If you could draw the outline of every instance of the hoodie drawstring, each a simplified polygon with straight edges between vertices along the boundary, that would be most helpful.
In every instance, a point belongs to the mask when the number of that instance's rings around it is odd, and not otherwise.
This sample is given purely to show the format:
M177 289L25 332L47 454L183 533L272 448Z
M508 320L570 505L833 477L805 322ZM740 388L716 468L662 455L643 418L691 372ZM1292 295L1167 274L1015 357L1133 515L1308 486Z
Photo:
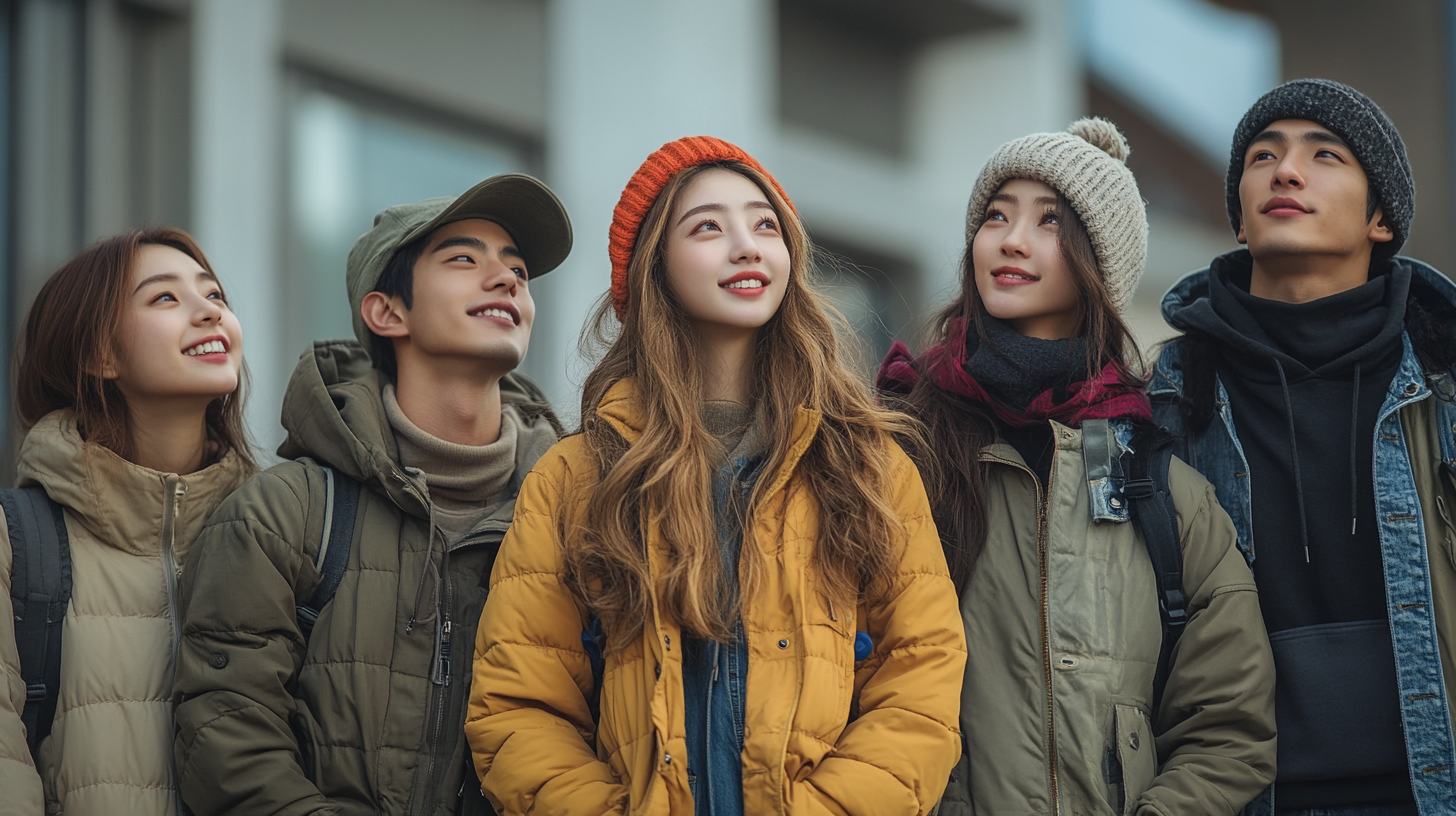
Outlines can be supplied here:
M1360 377L1361 371L1360 364L1356 363L1354 370L1351 416L1350 455L1351 536L1355 536L1357 515L1357 455Z
M1296 495L1300 521L1301 536L1306 562L1310 562L1309 544L1307 528L1307 520L1301 472L1299 462L1297 440L1291 399L1286 375L1280 361L1276 357L1273 361L1279 376L1288 424L1290 442L1292 466L1295 482Z

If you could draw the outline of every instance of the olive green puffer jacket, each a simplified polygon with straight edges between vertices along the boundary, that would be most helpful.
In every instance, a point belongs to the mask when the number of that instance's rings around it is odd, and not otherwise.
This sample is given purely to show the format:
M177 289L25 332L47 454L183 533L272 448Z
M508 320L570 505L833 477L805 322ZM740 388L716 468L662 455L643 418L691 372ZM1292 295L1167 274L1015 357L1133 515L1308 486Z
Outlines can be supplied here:
M538 457L557 441L557 423L540 391L526 379L511 376L502 381L502 403L521 418L511 495L446 551L444 534L433 533L428 489L418 472L403 470L382 402L383 377L356 342L317 343L300 361L285 398L282 418L289 435L279 454L294 459L255 476L224 503L203 532L182 583L184 641L178 667L175 753L183 798L197 814L456 814L472 801L489 810L479 795L463 733L473 642L495 553L513 516L516 490ZM320 577L315 565L326 513L323 474L321 462L363 483L347 571L306 645L296 623L296 607L309 599Z
M1160 709L1153 711L1153 680L1163 638L1154 573L1138 524L1128 521L1126 501L1105 490L1090 491L1081 430L1053 423L1054 451L1048 484L1041 486L1013 447L1000 441L981 453L988 464L988 541L960 603L969 651L960 718L967 745L942 804L941 816L1024 816L1028 814L1178 816L1233 815L1272 781L1275 770L1274 665L1251 573L1235 544L1235 530L1208 483L1193 469L1174 458L1169 479L1183 550L1183 584L1190 618L1174 652L1171 672Z

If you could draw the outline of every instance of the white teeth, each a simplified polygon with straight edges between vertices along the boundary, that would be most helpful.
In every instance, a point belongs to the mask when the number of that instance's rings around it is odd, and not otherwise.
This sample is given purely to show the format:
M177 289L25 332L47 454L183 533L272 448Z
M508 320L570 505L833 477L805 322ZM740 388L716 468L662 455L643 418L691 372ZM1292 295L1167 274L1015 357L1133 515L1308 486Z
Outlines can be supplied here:
M214 340L206 342L185 350L184 353L190 356L213 353L226 353L226 349L222 341L218 340Z
M508 320L514 323L514 316L509 312L503 309L491 308L472 313L477 316L488 317L496 317Z
M755 288L761 288L765 285L763 281L755 279L746 279L724 285L724 288L744 289Z

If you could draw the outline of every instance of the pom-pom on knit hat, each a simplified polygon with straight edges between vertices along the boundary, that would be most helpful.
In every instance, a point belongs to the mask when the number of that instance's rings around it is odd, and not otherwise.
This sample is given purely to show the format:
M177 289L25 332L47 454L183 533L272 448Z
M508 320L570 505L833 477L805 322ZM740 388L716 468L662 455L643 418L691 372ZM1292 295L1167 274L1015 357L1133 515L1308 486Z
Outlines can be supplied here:
M749 154L731 143L709 136L692 136L667 143L651 154L631 177L616 206L609 232L609 255L612 266L611 292L617 316L620 320L625 316L629 293L627 279L627 270L643 219L673 176L685 169L714 162L735 161L756 170L769 180L778 194L793 208L793 204L775 179Z
M967 213L967 243L971 243L985 218L988 202L1006 181L1019 178L1043 182L1065 197L1084 224L1092 244L1104 286L1113 304L1120 312L1131 299L1146 263L1148 227L1145 206L1133 175L1125 163L1130 151L1125 138L1111 122L1100 118L1083 118L1073 123L1066 132L1033 134L1004 144L988 160L974 186Z
M1228 214L1235 233L1239 230L1242 210L1239 193L1248 148L1252 140L1270 124L1283 119L1300 119L1313 121L1335 133L1345 141L1366 173L1369 184L1394 235L1391 241L1375 244L1372 253L1372 263L1395 256L1408 237L1414 215L1415 191L1412 169L1401 137L1393 122L1374 101L1348 85L1325 79L1296 79L1270 90L1250 107L1235 130L1226 182L1226 194Z

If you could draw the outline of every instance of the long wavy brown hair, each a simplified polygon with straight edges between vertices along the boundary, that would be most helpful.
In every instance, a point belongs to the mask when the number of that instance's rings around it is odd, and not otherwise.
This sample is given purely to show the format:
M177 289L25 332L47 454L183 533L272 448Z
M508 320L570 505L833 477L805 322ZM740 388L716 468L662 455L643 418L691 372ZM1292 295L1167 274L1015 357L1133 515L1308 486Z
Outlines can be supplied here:
M116 382L99 375L118 354L118 336L131 289L131 281L139 250L146 245L169 246L189 256L211 274L213 270L197 242L184 230L161 227L147 230L133 230L98 240L67 261L42 287L28 313L14 360L16 405L20 419L27 430L51 411L66 408L74 410L78 429L87 442L106 447L129 461L133 459L126 401ZM212 462L232 450L251 468L256 467L242 414L248 374L244 364L236 391L210 401L204 416Z
M965 591L987 538L986 465L980 458L981 450L996 441L996 428L987 409L936 385L927 371L923 371L907 395L886 395L886 405L903 410L923 424L924 435L903 438L905 448L920 469L952 578L959 592ZM1144 383L1135 363L1141 359L1134 337L1103 287L1096 254L1083 222L1065 197L1057 193L1057 212L1059 220L1058 247L1071 276L1083 308L1078 335L1087 339L1086 378L1095 379L1106 366L1112 365L1120 381L1134 388ZM929 318L921 344L927 346L948 342L952 331L975 330L983 343L986 339L971 247L973 235L961 257L961 291L956 299Z
M840 319L813 288L813 246L795 211L764 176L739 162L717 162L686 169L670 180L644 218L627 271L629 301L619 326L610 299L603 299L582 340L606 346L606 353L584 383L581 432L597 458L601 477L586 500L584 523L562 528L568 585L603 622L611 650L637 639L655 611L697 637L730 641L741 603L758 591L766 563L750 520L743 525L741 576L727 575L718 542L712 491L714 464L724 452L699 419L704 391L704 367L690 319L673 296L667 279L666 258L669 219L684 191L705 172L724 168L754 181L775 209L790 254L791 271L782 305L757 335L751 390L768 441L765 467L742 512L749 519L791 452L795 412L802 407L823 412L818 429L794 473L817 508L817 536L812 558L812 579L829 599L851 609L859 598L887 589L896 564L895 544L904 529L888 499L892 486L887 482L895 436L913 432L906 417L878 407L867 384L850 370ZM625 378L633 381L641 424L641 436L629 446L608 422L598 420L597 407L608 391ZM666 549L666 570L653 581L648 561L647 530L656 528Z

